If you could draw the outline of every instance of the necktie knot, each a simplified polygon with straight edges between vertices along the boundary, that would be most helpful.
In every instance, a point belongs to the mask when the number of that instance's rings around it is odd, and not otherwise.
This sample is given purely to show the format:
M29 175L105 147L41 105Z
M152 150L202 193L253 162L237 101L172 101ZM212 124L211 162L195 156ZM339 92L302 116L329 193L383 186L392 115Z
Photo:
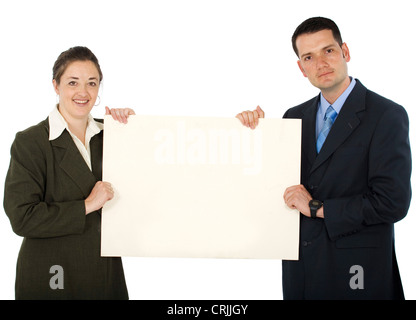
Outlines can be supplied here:
M317 152L319 153L330 130L334 122L337 115L337 113L332 106L329 106L326 111L324 118L324 124L318 136L317 143Z
M332 122L333 123L337 115L337 113L331 105L327 108L324 119L324 121L327 121L329 118Z

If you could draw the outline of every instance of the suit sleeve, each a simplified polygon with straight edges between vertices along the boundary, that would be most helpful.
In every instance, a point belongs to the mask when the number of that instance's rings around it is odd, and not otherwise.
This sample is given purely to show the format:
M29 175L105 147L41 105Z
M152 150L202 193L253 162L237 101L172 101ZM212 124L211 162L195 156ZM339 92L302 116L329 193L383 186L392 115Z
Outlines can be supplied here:
M400 220L406 216L410 204L411 194L410 178L411 174L411 155L409 139L409 123L406 111L401 106L389 109L380 117L373 133L368 152L368 164L367 189L365 193L343 198L331 199L324 200L324 219L329 235L332 240L357 232L368 226L385 223L391 224Z
M45 197L48 169L46 151L47 146L42 144L42 139L36 139L32 135L25 133L18 133L11 148L11 157L9 169L6 177L4 193L4 209L10 220L14 232L21 236L31 238L44 238L62 236L73 234L79 234L83 232L85 223L85 205L83 200L70 201L66 202L53 202L49 203L45 202Z

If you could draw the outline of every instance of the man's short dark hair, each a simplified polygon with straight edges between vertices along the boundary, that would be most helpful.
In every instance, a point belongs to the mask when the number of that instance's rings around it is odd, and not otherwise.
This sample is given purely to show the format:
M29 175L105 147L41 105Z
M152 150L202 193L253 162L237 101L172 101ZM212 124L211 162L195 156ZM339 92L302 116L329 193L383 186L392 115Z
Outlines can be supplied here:
M292 45L295 52L298 57L299 55L298 50L296 45L296 41L299 36L303 34L313 33L318 32L324 30L331 30L334 38L341 47L342 45L342 39L340 31L338 27L335 22L327 18L321 17L314 17L306 20L298 26L294 33L292 37Z

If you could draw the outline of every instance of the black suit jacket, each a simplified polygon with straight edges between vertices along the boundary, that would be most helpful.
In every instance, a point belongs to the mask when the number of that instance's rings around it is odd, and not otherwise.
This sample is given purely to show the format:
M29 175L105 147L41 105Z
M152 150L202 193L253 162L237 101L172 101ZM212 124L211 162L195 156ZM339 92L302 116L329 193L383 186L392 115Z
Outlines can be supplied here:
M405 217L410 204L411 194L410 178L411 172L411 154L408 134L409 128L407 112L401 106L368 90L358 80L340 112L319 154L316 151L315 125L319 96L289 110L285 113L284 118L302 118L302 149L301 182L308 190L314 198L324 202L324 219L312 219L301 215L300 247L300 261L283 261L283 290L285 299L402 299L404 296L395 255L394 242L394 223ZM362 269L363 289L356 289L350 285L353 277L358 274L351 267L359 265Z

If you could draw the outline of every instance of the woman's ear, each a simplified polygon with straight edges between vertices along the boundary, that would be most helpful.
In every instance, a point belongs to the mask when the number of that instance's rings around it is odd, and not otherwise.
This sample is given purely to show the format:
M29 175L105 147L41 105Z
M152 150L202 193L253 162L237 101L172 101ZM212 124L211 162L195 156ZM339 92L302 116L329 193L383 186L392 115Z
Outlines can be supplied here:
M59 94L59 86L56 81L57 80L53 79L53 86L55 91L58 96Z

